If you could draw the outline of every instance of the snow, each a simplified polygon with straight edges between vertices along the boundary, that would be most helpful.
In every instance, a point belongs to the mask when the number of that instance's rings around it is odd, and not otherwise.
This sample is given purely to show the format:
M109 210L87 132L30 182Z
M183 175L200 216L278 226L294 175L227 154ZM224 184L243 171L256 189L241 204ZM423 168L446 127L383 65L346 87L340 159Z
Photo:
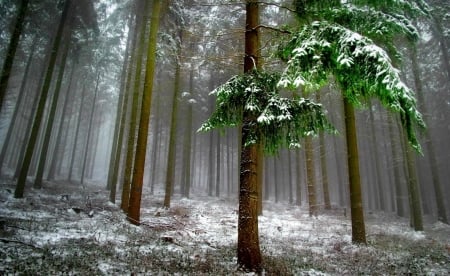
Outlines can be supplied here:
M190 199L174 196L171 209L164 209L161 205L163 194L161 186L155 195L145 194L142 201L141 226L130 225L117 206L107 201L108 194L99 187L85 191L75 185L63 190L59 183L45 183L47 188L41 191L29 189L23 199L14 199L11 193L12 183L0 186L0 233L5 242L0 241L0 274L20 273L29 274L87 274L128 274L132 272L145 274L182 275L214 274L251 275L237 270L236 253L238 208L236 195L229 198L216 198L198 195ZM411 229L407 219L380 212L366 214L367 246L353 245L351 241L351 222L345 209L336 207L329 211L320 211L317 216L310 217L305 206L299 207L284 203L264 201L264 214L259 217L259 234L262 253L265 259L265 274L325 275L366 274L377 271L381 274L422 274L445 275L450 271L450 226L437 222L426 224L425 231L416 232ZM61 198L62 194L69 195L67 200ZM86 204L87 193L91 202ZM423 252L425 248L430 252Z

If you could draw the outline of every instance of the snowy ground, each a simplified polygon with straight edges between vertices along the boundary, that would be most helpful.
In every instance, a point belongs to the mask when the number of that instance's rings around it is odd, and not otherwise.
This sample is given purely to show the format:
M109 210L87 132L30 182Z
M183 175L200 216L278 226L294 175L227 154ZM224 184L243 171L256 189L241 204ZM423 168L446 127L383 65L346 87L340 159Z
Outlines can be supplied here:
M205 197L195 197L191 199L174 198L170 210L161 208L163 198L161 194L143 197L141 217L142 223L140 227L130 225L117 206L108 203L106 192L100 187L83 190L74 185L63 187L61 183L46 183L46 188L39 191L28 188L24 199L13 199L13 183L3 180L0 184L0 275L16 274L37 275L69 274L88 275L129 275L133 273L149 275L243 275L236 267L237 216L237 201ZM407 220L391 214L379 213L366 214L368 246L356 246L351 244L351 230L349 218L345 217L342 209L322 213L316 218L310 218L306 208L265 202L264 214L260 219L260 241L266 275L378 275L383 274L450 275L450 226L439 223L426 223L424 232L415 232L410 229Z

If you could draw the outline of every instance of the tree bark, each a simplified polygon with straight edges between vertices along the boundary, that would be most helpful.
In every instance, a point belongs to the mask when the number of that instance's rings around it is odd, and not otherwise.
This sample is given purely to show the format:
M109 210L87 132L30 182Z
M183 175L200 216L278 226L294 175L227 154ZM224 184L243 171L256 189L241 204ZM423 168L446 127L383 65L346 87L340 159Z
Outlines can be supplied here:
M37 140L39 130L43 117L45 106L46 101L52 78L54 68L61 40L64 27L67 17L68 12L71 4L71 0L66 0L59 24L55 39L53 45L52 49L49 63L45 77L45 81L40 94L40 98L34 120L31 133L28 141L24 159L20 170L15 191L14 198L22 198L23 196L25 184L29 168L30 167L33 154Z
M347 155L349 179L350 202L351 208L352 236L352 243L366 243L365 227L361 187L360 171L359 166L359 155L357 141L356 123L355 118L354 108L347 98L344 97L345 128L347 145Z
M149 40L144 88L142 99L142 104L136 149L134 170L130 196L130 202L128 212L128 220L133 224L140 225L140 206L142 191L146 152L151 105L154 75L156 62L156 48L161 6L161 0L153 0L152 15Z
M252 145L246 146L244 145L250 133L250 129L256 120L256 115L246 111L243 116L242 137L241 144L242 146L240 164L239 214L238 217L238 266L247 271L253 271L257 272L261 271L262 265L262 261L259 244L258 221L258 190L257 173L258 145ZM246 0L246 21L245 44L244 73L249 73L254 70L258 61L258 32L256 27L259 25L259 15L258 2L255 0Z
M17 50L20 38L23 28L25 19L25 15L28 7L29 0L22 0L20 5L16 22L6 54L6 57L3 66L0 79L0 112L2 111L4 98L6 94L9 79L14 60L16 51Z
M139 102L141 82L142 68L144 55L146 32L146 28L148 21L147 12L149 12L149 1L144 1L143 14L140 21L138 19L138 26L140 26L139 37L139 41L137 47L137 51L135 60L136 64L135 76L133 88L131 112L129 122L127 145L125 162L125 166L122 184L121 208L126 214L129 206L130 188L131 188L133 164L134 162L136 134L136 129L138 124L137 120L139 107Z
M309 216L317 216L318 208L316 196L316 183L315 174L314 157L312 141L312 137L305 137L305 155L306 161L307 183L308 196L309 208Z
M176 158L176 148L177 126L177 122L178 108L179 104L178 97L180 92L181 70L180 60L179 59L181 55L181 45L178 45L176 61L175 67L174 85L174 89L172 101L172 110L170 118L170 132L168 133L169 137L169 145L166 176L165 190L164 205L165 208L170 208L170 204L171 198L173 191L175 174Z
M120 118L118 137L116 148L114 154L113 165L112 171L108 177L109 186L111 187L110 197L110 201L114 203L115 202L118 178L119 178L120 163L122 154L122 149L125 132L125 127L128 107L130 95L129 94L132 77L132 66L135 61L135 55L131 53L131 59L129 63L128 68L126 83L123 93L123 104L121 113ZM137 28L137 24L133 36L131 50L134 54L136 45L138 33Z

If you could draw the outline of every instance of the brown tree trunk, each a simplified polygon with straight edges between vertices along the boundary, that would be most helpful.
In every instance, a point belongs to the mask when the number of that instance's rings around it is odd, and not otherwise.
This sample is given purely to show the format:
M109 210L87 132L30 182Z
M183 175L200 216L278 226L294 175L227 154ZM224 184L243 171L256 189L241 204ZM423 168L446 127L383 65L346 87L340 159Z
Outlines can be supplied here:
M156 47L159 24L161 5L162 0L154 0L153 2L151 23L146 68L144 88L142 99L142 103L136 150L135 159L135 163L133 173L133 179L131 187L129 208L128 209L128 218L131 223L138 225L140 224L140 207L142 191L144 171L146 154L148 134L150 116L153 85L153 81L156 63Z
M360 174L359 163L359 155L357 141L357 137L355 117L354 108L352 104L344 97L345 126L347 146L347 155L349 179L350 200L351 210L352 234L352 243L366 243L365 226L363 209Z
M246 111L243 116L242 137L241 143L242 147L240 165L239 213L238 218L238 266L247 271L261 271L261 265L262 261L259 244L258 221L258 190L257 173L258 145L243 146L245 142L249 137L250 129L256 120L256 115ZM245 44L244 72L249 73L255 69L258 59L258 32L256 27L259 25L259 15L258 2L255 0L246 0L246 21Z
M131 111L129 122L128 137L126 151L125 166L122 185L121 209L127 214L129 203L130 190L132 179L132 171L135 152L136 130L138 122L137 121L139 105L139 100L141 84L142 67L144 55L146 32L146 27L148 22L147 12L149 12L149 1L145 1L142 11L143 15L141 15L140 20L137 20L137 26L140 27L139 36L139 40L136 51L134 60L136 61L136 67L133 87Z
M316 195L316 184L315 173L314 158L312 141L312 137L305 137L305 152L307 176L307 186L309 206L309 216L317 216L318 209Z

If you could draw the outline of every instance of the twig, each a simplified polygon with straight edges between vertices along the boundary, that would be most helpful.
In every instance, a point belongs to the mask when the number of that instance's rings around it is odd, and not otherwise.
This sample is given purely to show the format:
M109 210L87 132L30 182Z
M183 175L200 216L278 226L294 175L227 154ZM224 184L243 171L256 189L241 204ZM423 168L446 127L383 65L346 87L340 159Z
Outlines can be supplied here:
M288 34L292 34L292 32L290 32L290 31L277 28L271 26L263 25L259 25L247 31L252 31L256 30L260 28L266 29L278 32Z
M24 245L31 247L35 249L42 249L42 248L35 246L31 244L26 243L18 240L11 240L3 238L0 238L0 241L6 243L16 243Z

